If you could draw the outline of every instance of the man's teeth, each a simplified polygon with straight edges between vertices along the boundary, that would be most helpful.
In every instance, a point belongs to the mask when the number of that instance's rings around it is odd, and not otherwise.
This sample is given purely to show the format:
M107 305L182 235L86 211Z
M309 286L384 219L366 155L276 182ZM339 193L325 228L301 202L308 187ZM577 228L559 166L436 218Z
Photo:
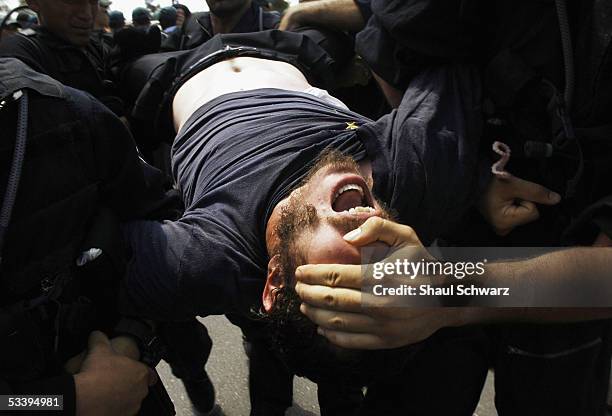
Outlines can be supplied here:
M361 195L363 198L364 194L364 191L362 187L356 184L347 184L341 188L336 192L334 196L334 200L340 195L345 192L350 190L354 190L358 191Z
M347 184L341 188L335 193L334 197L334 201L342 194L345 192L354 190L359 192L359 193L363 199L365 195L364 189L360 185L354 184ZM371 213L375 212L375 208L367 206L366 207L362 206L357 206L344 211L350 214L365 213Z
M365 213L371 213L375 212L375 209L371 207L365 207L359 206L357 207L350 208L347 212L350 214Z

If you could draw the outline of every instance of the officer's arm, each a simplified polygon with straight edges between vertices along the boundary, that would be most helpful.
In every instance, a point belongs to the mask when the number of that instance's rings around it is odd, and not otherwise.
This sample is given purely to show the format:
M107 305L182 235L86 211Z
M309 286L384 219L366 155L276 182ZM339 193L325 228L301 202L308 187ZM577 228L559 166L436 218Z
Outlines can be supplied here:
M171 210L171 205L177 202L171 195L167 196L165 192L166 180L165 176L158 170L149 165L139 157L135 143L129 131L121 120L114 115L105 107L90 97L89 114L83 114L84 118L89 122L89 129L94 138L94 147L95 167L100 180L101 192L104 202L109 205L121 220L140 218L150 218L161 216L163 212Z
M320 332L332 342L346 348L369 349L392 348L415 343L427 338L441 328L447 327L489 323L514 322L542 323L582 321L612 318L612 308L582 308L578 309L558 308L436 308L398 307L396 296L378 296L375 306L363 308L364 295L361 289L364 285L361 265L309 265L299 267L296 272L297 283L296 290L304 303L300 310L320 327ZM579 292L593 305L608 306L612 297L612 249L575 248L526 260L492 264L485 266L486 274L481 281L493 287L534 287L531 303L545 305L553 301L564 301L570 306ZM408 256L412 253L418 258L427 255L414 231L409 227L378 218L371 218L360 227L357 235L345 236L348 242L358 247L380 242L395 248L412 248L400 251Z
M322 0L320 1L305 2L289 8L285 14L280 24L279 29L284 30L289 30L294 29L300 26L318 26L336 30L356 32L364 28L366 17L356 1L352 0Z

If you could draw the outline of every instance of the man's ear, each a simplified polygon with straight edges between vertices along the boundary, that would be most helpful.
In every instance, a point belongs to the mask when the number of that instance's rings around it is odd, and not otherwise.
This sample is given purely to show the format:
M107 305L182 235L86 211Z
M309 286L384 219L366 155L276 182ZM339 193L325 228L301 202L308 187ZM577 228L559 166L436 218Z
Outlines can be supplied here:
M281 275L280 256L277 254L272 257L269 261L268 266L266 283L262 295L262 301L265 312L269 312L272 308L274 304L276 291L282 287L284 283Z

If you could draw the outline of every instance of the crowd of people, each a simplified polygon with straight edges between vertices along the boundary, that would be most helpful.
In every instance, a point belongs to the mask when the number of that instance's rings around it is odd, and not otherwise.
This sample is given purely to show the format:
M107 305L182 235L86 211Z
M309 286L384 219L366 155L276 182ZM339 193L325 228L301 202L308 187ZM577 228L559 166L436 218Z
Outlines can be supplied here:
M192 13L185 5L134 9L130 22L106 0L28 0L29 11L0 28L0 161L0 393L8 395L63 395L63 413L82 415L175 414L154 368L164 358L184 385L196 415L219 415L214 386L205 369L213 341L197 316L224 315L242 330L249 366L251 416L283 415L292 404L293 376L306 376L317 384L321 415L473 415L489 369L495 372L495 403L499 415L554 415L605 416L611 409L609 392L612 349L612 284L606 280L612 267L612 9L608 1L450 0L308 0L281 11L256 0L206 0L209 11ZM396 249L411 247L418 258L433 259L427 246L557 248L536 258L492 261L485 278L490 285L526 285L550 294L564 286L563 299L588 299L581 307L552 308L533 300L530 308L488 308L475 305L399 308L383 296L375 306L364 306L361 248L375 244Z

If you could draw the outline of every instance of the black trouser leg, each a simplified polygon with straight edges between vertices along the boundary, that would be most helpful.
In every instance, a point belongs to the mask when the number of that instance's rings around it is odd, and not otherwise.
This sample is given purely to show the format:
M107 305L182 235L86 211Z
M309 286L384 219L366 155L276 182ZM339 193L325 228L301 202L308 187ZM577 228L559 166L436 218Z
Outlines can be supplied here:
M566 415L595 416L606 415L606 398L610 374L611 338L609 320L583 323L552 325L509 325L498 329L493 337L496 341L495 372L496 405L499 416L521 415L526 416L562 416Z
M163 323L159 327L159 332L167 348L165 359L171 366L173 374L184 381L195 381L204 378L204 368L210 354L212 347L212 341L205 326L194 318L193 320L182 322Z
M293 374L290 373L279 359L271 352L269 346L264 342L260 340L256 340L252 342L245 341L247 353L249 360L249 388L251 407L251 416L281 416L285 414L286 409L292 406L293 396Z
M428 339L417 353L392 375L386 376L382 373L377 381L369 385L360 416L429 416L433 415L456 416L472 416L477 406L486 377L488 368L488 344L484 333L476 328L447 328Z
M317 393L321 416L353 416L358 414L364 398L361 386L353 386L330 382L331 383L318 383L318 388Z

